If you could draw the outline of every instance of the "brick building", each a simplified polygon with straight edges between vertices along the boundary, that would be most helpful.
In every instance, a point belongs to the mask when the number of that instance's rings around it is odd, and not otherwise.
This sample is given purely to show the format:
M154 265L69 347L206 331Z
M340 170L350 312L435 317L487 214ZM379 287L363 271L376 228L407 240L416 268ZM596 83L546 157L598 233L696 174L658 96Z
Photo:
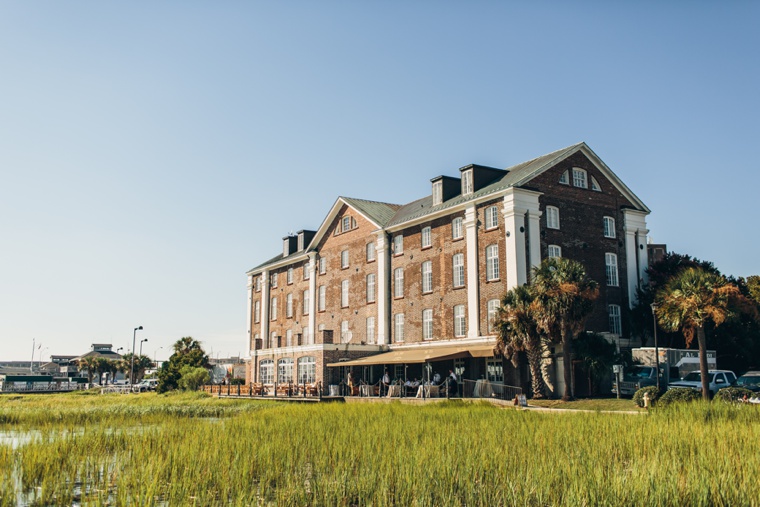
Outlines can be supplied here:
M250 349L249 380L266 383L311 382L338 383L350 367L354 375L372 384L387 367L392 377L422 377L425 364L444 375L451 368L467 378L517 382L507 364L492 352L496 339L490 323L502 296L510 288L527 282L530 269L549 256L562 256L583 262L589 276L600 283L600 296L587 328L616 337L627 335L624 312L634 301L636 288L643 283L648 262L646 216L650 211L584 142L502 170L473 164L460 168L458 177L440 176L433 178L430 195L403 205L339 197L316 232L304 230L283 239L283 252L248 272ZM562 383L561 359L555 361L557 382Z

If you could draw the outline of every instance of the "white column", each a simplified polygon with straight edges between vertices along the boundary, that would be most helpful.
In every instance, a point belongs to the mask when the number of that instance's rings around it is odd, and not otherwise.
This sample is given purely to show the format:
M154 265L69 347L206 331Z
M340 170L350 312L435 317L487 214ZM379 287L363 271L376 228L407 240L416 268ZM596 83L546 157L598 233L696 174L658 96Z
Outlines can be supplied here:
M514 188L509 188L505 194L503 213L505 225L506 247L506 286L508 290L528 282L531 267L540 265L540 212L538 199L541 194L537 192ZM530 252L526 257L526 235L530 238ZM527 213L528 219L526 224L525 218Z
M309 264L308 268L309 278L309 312L308 321L309 333L313 338L308 343L316 343L316 277L317 265L316 252L311 252L309 255Z
M249 274L247 285L248 298L247 313L247 328L249 351L248 356L252 355L250 351L254 348L254 344L252 342L253 333L252 332L252 308L253 280L253 276Z
M636 290L646 278L645 271L647 267L648 255L646 248L646 236L648 232L646 228L646 213L636 210L623 210L626 260L626 274L627 278L629 307L633 307L636 301Z
M376 247L377 279L376 287L377 293L377 344L384 345L390 343L390 281L389 277L390 269L390 255L389 240L387 235L383 230L377 233Z
M260 317L261 331L261 338L265 344L268 342L269 330L269 319L270 289L269 270L265 270L261 272L262 282L262 288L261 313Z
M465 215L463 223L465 229L466 251L467 293L467 300L468 338L476 338L480 335L479 328L480 316L479 293L479 253L477 239L477 214L475 205L471 205L465 211Z

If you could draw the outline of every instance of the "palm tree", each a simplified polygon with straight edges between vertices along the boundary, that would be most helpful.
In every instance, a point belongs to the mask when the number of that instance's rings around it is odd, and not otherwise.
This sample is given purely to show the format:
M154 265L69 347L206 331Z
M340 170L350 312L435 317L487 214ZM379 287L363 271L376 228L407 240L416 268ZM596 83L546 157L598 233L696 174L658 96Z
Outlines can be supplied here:
M88 384L92 384L94 375L96 373L97 365L97 356L87 356L79 359L77 363L80 370L86 370L88 378Z
M724 277L716 273L709 272L699 267L692 267L683 270L670 279L657 294L656 299L657 306L655 312L659 325L668 331L682 330L688 348L696 333L699 350L700 373L702 386L702 395L705 400L709 399L709 385L706 351L705 325L711 321L716 328L733 315L734 310L742 310L757 316L757 310L740 292L734 284L728 283Z
M587 278L583 265L576 261L563 258L550 258L544 260L541 265L534 269L532 281L535 293L536 318L539 330L555 341L559 338L562 344L563 354L563 367L565 388L562 400L568 401L573 399L571 386L572 378L572 340L584 329L586 320L593 310L595 301L599 294L597 282Z
M111 370L110 360L104 357L96 357L95 360L95 370L98 374L99 378L99 384L102 385L104 378L104 374Z
M152 360L148 357L144 355L135 356L134 369L135 367L135 381L138 382L142 379L147 369L152 368L154 364Z
M532 390L534 398L544 398L546 393L546 388L542 374L541 367L543 348L542 337L538 329L538 325L535 319L534 294L530 286L517 286L506 293L497 312L494 324L499 334L499 347L504 357L513 360L518 352L523 351L527 353L532 380Z

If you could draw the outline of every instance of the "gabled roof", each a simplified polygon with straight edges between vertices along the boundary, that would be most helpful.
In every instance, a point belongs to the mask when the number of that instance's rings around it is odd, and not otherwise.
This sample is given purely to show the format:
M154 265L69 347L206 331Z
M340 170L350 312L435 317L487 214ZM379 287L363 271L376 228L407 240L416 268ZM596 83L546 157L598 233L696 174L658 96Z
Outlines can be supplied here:
M390 221L396 213L402 206L400 205L354 198L342 197L341 199L348 205L352 207L358 211L369 220L379 227L382 227Z

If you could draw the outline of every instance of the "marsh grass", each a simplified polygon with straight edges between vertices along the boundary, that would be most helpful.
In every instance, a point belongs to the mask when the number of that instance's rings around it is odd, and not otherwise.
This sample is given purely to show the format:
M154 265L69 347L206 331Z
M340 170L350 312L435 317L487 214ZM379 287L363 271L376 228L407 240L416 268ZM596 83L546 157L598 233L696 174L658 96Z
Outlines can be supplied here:
M79 397L0 401L1 414L11 409L18 422L0 424L1 429L40 430L40 437L16 449L0 445L0 465L5 471L17 467L24 492L34 491L39 505L195 505L393 505L416 506L467 505L610 505L633 504L689 505L759 505L755 482L760 473L760 419L756 407L692 404L639 416L581 413L550 414L452 402L419 406L396 404L287 404L213 399L204 397L143 395L130 397ZM0 490L2 506L16 505L17 488L5 473Z

